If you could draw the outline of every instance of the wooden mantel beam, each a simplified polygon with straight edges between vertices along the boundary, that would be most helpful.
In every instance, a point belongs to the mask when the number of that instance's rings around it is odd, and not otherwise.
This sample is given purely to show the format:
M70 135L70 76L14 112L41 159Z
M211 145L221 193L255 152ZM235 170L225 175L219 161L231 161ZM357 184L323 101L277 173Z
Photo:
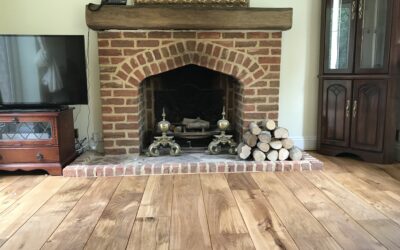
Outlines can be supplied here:
M212 9L208 8L170 7L138 7L110 5L106 5L101 7L98 11L92 11L86 6L86 20L88 27L94 30L107 30L111 29L128 30L148 29L167 30L282 30L289 30L292 26L292 20L293 10L290 8L216 8Z

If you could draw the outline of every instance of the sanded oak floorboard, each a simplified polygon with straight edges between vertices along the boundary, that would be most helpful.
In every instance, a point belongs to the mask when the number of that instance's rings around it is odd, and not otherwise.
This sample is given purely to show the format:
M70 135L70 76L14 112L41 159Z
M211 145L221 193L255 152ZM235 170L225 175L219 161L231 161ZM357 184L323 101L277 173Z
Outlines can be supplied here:
M18 181L14 182L11 184L7 186L2 190L0 192L0 214L25 194L29 192L37 185L45 179L45 176L27 176L24 178L22 178Z
M335 240L317 220L313 216L284 184L278 178L275 173L253 173L251 175L262 191L264 196L268 200L293 239L298 247L301 249L313 248L318 249L342 249Z
M202 175L200 176L206 211L211 240L213 249L254 249L254 246L235 200L225 177L223 174L214 174L212 175Z
M92 184L95 179L75 178L69 180L66 184L37 211L0 249L16 249L23 250L21 249L29 250L40 249L42 246L51 235L74 206Z
M19 176L0 176L0 191L6 187L17 181L17 180L22 177Z
M147 183L141 202L137 216L138 218L149 217L160 217L171 216L172 199L173 181L173 175L167 175L163 176L149 176Z
M83 249L89 237L97 223L104 209L109 202L114 192L121 180L118 176L111 178L97 178L95 182L91 186L52 235L43 246L42 249L63 249L67 250L74 249Z
M313 172L307 173L303 172L302 174L312 183L328 197L333 201L356 221L375 238L383 244L387 249L400 249L400 227L394 222L385 216L361 198L346 188L331 177L327 173L317 172Z
M354 249L358 248L365 249L371 248L376 249L387 249L373 237L344 211L340 208L304 177L299 171L288 175L278 173L276 174L279 178L292 192L299 200L311 213L327 230L332 235L339 245L345 249Z
M94 230L85 247L85 249L125 249L128 242L131 231L147 181L147 177L124 177L116 190L109 203L103 212Z
M6 240L7 240L33 215L37 212L39 208L57 192L69 179L62 177L56 177L52 178L46 178L37 185L29 192L24 196L14 203L3 212L0 216L0 246L4 244Z
M211 249L211 244L209 231L203 198L200 181L200 175L174 175L174 184L172 210L171 226L170 233L170 249L197 249L202 250Z

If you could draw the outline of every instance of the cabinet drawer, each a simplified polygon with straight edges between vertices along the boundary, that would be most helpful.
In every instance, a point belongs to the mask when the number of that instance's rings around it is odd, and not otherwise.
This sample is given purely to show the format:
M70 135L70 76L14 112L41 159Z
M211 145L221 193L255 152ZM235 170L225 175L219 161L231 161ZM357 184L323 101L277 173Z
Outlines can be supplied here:
M0 164L17 163L38 163L59 162L59 152L58 148L21 148L15 149L9 148L5 149L0 147Z

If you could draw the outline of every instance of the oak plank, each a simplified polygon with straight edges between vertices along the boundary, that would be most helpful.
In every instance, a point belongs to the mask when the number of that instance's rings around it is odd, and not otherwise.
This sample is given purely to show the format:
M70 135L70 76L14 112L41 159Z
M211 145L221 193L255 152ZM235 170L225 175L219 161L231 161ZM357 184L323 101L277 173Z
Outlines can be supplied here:
M200 178L202 187L207 218L213 249L254 249L254 246L236 203L225 177L223 174L213 174L211 175L201 175Z
M118 176L111 178L97 178L93 184L78 202L53 234L46 242L41 249L67 249L65 250L74 249L82 249L87 241L103 211L121 180Z
M298 249L298 248L282 223L271 206L265 198L260 190L234 190L233 194L239 207L241 213L249 231L251 237L256 249Z
M311 213L327 230L333 237L339 245L346 249L354 249L358 248L365 249L369 248L378 249L387 249L383 246L348 215L334 203L330 200L318 189L311 183L299 172L295 172L288 174L281 174L277 173L278 178L285 184L300 201Z
M94 183L94 179L75 178L70 180L33 215L9 240L5 243L1 249L24 249L29 250L40 249L42 246L55 230L90 186Z
M326 195L364 228L374 237L389 249L400 249L400 227L377 210L361 198L346 188L327 174L315 172L310 172L308 173L302 172L303 175Z
M137 212L147 181L147 177L141 176L143 177L124 177L116 190L109 203L103 212L96 226L85 247L85 249L124 249L127 245Z
M317 249L341 249L341 248L326 230L298 200L294 195L279 179L274 173L252 173L251 175L262 191L264 196L270 203L273 208L299 248L313 247Z
M170 238L170 249L211 249L211 245L204 204L199 175L188 175L178 176L174 176L174 186L173 195L172 212Z
M231 190L258 190L259 188L257 184L252 177L248 173L244 174L238 174L234 173L236 174L226 174L226 178L228 182L229 186Z
M151 217L160 217L171 216L172 199L173 181L173 175L165 175L163 176L149 176L147 183L137 215L138 218Z
M291 28L293 11L291 8L196 8L174 7L162 6L164 7L144 7L118 6L106 5L97 11L92 11L86 8L86 23L91 29L98 30L114 29L131 30L139 29L194 30L200 29L203 30L223 30L227 29L252 30L287 30Z
M170 227L170 217L146 217L144 218L136 218L134 225L127 248L127 250L169 250L170 233L169 235Z
M31 216L63 186L69 179L62 177L47 177L37 185L28 193L22 197L14 203L3 212L0 217L0 246L4 244Z
M45 176L27 176L23 178L22 178L15 182L11 185L9 185L2 190L0 192L0 214L10 206L16 201L27 193L31 191L32 189L46 178Z
M0 176L0 191L6 187L14 183L20 178L22 177L19 176Z

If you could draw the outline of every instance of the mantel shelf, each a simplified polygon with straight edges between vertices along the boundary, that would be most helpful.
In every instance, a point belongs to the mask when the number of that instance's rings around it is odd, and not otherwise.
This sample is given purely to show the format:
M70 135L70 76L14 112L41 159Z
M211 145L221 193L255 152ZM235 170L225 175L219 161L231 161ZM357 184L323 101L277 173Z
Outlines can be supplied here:
M126 30L152 29L161 30L278 30L283 31L291 28L293 11L291 8L216 8L212 9L208 8L168 7L140 7L126 6L106 5L101 7L99 11L92 11L86 6L86 20L88 27L94 30L107 30L111 29Z

